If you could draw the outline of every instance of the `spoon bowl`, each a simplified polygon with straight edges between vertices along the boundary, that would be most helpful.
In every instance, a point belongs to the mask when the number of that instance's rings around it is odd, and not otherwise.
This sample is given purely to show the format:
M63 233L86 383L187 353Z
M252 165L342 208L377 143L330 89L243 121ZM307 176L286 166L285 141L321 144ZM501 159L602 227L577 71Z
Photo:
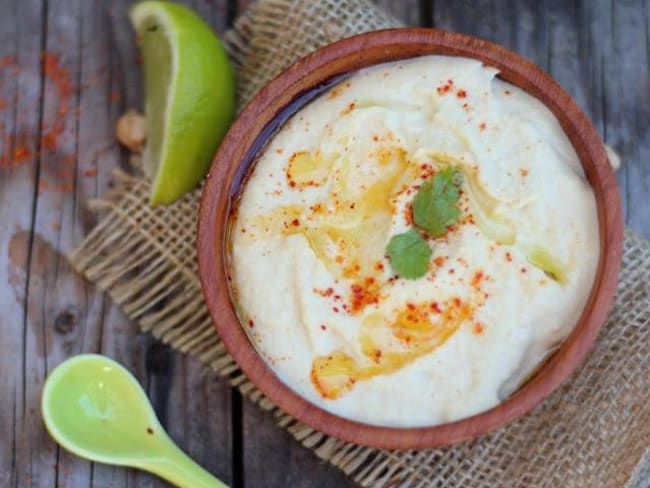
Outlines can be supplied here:
M138 382L123 366L104 356L86 353L67 360L52 371L44 385L42 399L42 414L46 428L55 440L67 450L81 457L102 463L139 468L156 474L179 486L198 487L222 487L226 486L204 470L177 447L161 426L145 393Z

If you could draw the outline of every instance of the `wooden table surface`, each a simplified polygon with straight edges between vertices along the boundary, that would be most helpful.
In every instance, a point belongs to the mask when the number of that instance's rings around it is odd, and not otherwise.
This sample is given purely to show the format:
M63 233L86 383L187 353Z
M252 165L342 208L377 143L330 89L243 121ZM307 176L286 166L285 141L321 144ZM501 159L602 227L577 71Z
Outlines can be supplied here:
M0 482L0 486L76 487L165 486L162 482L144 473L85 462L58 448L45 431L38 411L41 388L48 371L69 356L84 352L102 352L120 361L136 374L149 394L161 420L181 447L213 473L235 487L311 487L352 485L339 471L321 462L274 424L273 419L245 402L224 383L204 373L198 362L169 350L138 331L104 295L73 272L63 256L92 228L96 217L86 209L88 200L101 195L109 185L112 168L126 165L127 155L114 141L114 121L129 107L142 107L140 67L132 33L125 14L129 0L0 0L0 284ZM550 72L590 115L602 137L621 154L624 166L618 174L627 225L650 238L650 77L650 0L481 0L384 1L380 3L406 23L452 29L494 40L528 57ZM248 2L222 0L186 0L221 33Z

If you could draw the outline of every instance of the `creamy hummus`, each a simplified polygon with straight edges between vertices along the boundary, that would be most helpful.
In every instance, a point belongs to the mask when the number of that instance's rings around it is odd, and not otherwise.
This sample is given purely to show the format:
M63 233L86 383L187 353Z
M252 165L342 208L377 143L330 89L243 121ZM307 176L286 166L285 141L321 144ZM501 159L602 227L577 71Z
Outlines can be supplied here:
M454 57L428 56L358 71L297 112L267 144L246 184L232 222L231 245L232 292L243 325L260 354L282 381L308 400L333 413L365 423L390 426L426 426L457 420L489 409L508 396L573 328L590 292L599 256L598 226L595 199L574 150L555 117L542 103L514 86L496 78L498 71L473 60ZM461 216L437 239L420 230L432 252L425 275L415 280L397 276L385 252L391 237L413 228L412 201L422 184L447 167L462 175L457 205Z

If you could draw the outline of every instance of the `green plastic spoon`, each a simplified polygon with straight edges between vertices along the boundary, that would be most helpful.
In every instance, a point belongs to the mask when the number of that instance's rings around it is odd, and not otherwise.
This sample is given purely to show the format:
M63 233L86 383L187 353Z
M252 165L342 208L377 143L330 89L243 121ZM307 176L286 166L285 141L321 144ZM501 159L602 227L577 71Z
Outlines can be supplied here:
M59 444L74 454L93 461L109 464L133 467L151 472L180 487L203 488L222 488L227 486L202 468L176 446L159 423L145 393L135 378L121 365L103 355L85 354L76 356L62 363L51 372L44 385L42 400L42 415L48 431Z

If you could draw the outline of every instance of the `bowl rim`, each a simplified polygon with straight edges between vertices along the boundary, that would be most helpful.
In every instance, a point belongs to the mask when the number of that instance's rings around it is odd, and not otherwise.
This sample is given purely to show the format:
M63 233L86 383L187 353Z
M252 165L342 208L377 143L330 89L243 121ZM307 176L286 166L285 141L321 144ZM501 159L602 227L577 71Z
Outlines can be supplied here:
M426 28L395 28L369 32L334 42L302 58L278 75L256 94L243 109L223 140L204 185L199 209L197 249L200 280L206 303L221 340L248 379L277 406L296 419L330 436L349 442L377 448L396 449L434 448L472 439L503 426L531 410L565 381L584 361L606 319L613 302L621 260L623 231L620 201L616 179L599 136L590 121L568 94L550 76L525 58L494 43L460 33ZM454 422L424 427L391 427L366 424L330 413L305 399L279 379L254 348L238 319L230 297L226 253L229 214L239 186L233 181L241 177L242 163L250 159L251 146L270 121L305 91L339 74L350 73L364 67L428 54L442 54L474 58L499 69L501 78L520 87L543 103L554 113L575 149L596 196L599 224L600 254L597 271L588 300L572 332L526 383L507 399L488 410Z

